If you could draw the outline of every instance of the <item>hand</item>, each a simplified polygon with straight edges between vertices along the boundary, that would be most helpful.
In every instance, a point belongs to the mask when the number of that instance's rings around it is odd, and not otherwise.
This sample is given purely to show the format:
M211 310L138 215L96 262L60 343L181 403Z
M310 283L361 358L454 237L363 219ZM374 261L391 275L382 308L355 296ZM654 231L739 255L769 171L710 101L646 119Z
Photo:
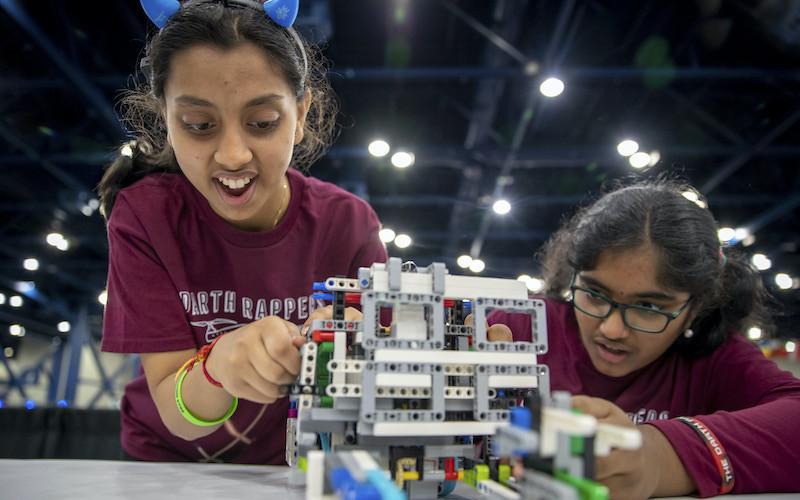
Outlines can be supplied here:
M328 320L332 319L333 313L333 307L329 305L324 307L315 309L308 317L301 329L301 334L305 337L314 320ZM345 312L345 321L360 321L364 315L358 310L351 307L347 307L344 312Z
M659 448L665 444L658 441L659 435L674 454L668 442L655 427L649 425L635 426L621 409L607 400L583 396L572 396L572 406L586 414L592 415L600 422L625 427L638 428L642 433L643 446L635 450L625 450L615 449L606 457L596 457L596 480L609 488L611 499L647 499L658 489L662 468L659 459L664 453ZM658 436L653 435L654 431Z
M233 396L260 403L270 404L286 394L286 386L294 382L300 370L301 360L299 348L304 342L297 326L276 316L268 316L224 335L215 345L206 361L206 367L210 375L221 383L224 389Z
M498 323L491 326L489 326L487 321L487 339L491 342L509 342L513 341L513 336L511 330L507 325ZM464 324L467 326L472 326L474 322L473 314L469 314L465 319Z

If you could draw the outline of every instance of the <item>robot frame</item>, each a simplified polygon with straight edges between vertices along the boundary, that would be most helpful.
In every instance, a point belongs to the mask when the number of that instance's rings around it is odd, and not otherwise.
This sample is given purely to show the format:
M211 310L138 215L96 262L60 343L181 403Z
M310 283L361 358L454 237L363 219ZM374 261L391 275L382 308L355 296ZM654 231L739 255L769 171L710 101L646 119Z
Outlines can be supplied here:
M286 459L297 482L306 481L306 499L422 499L448 495L460 480L495 498L600 500L609 497L606 487L593 481L595 456L609 454L611 447L638 448L642 440L638 430L600 424L592 417L571 412L568 393L550 391L549 368L536 360L548 350L545 302L529 298L526 285L518 280L450 275L442 262L420 269L393 257L387 263L359 269L358 279L332 277L314 285L316 298L332 302L333 319L314 321L307 333L307 341L301 348L301 372L291 391L286 440ZM531 341L493 342L488 340L486 317L496 310L531 315ZM360 305L363 316L360 321L346 321L344 314L347 305ZM468 313L472 313L472 325L465 324ZM389 327L380 322L391 317Z

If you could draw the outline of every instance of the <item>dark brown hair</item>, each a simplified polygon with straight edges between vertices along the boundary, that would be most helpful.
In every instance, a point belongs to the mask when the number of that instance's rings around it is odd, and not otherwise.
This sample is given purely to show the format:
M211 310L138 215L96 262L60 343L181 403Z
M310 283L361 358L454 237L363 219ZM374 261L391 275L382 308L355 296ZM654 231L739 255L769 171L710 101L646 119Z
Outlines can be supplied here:
M697 191L689 185L674 179L660 178L617 187L569 218L545 245L539 255L546 282L545 294L563 300L575 272L594 269L601 252L636 249L644 245L652 245L660 256L658 282L671 289L688 292L691 297L691 310L696 316L691 326L695 335L690 339L680 336L674 347L685 355L698 356L709 353L749 322L757 322L763 328L770 328L765 302L767 298L760 275L734 251L721 248L717 233L718 228L712 213L708 208L686 198L682 193Z
M147 76L147 81L124 93L121 103L124 122L136 137L130 144L132 156L121 154L106 170L98 186L101 203L101 213L108 219L118 193L121 189L152 173L163 172L180 172L173 152L166 140L166 125L163 118L162 105L165 84L169 76L170 61L177 52L201 44L208 44L227 50L247 41L263 49L272 62L277 64L297 99L302 99L306 91L311 93L311 104L306 118L303 141L294 148L292 166L305 170L325 152L334 138L338 106L327 78L327 64L316 48L306 43L292 28L286 29L272 22L261 9L207 0L185 2L161 30L155 33L147 44L142 66Z

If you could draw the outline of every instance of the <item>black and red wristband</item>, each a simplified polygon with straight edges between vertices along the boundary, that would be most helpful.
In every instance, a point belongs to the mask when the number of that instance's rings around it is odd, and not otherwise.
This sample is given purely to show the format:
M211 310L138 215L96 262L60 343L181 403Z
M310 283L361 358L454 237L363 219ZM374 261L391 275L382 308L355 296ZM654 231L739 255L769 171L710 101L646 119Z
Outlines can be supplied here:
M703 441L711 454L720 475L721 481L718 494L724 494L728 493L733 489L734 483L734 474L732 465L723 446L711 430L696 418L688 417L678 417L677 419L692 428Z

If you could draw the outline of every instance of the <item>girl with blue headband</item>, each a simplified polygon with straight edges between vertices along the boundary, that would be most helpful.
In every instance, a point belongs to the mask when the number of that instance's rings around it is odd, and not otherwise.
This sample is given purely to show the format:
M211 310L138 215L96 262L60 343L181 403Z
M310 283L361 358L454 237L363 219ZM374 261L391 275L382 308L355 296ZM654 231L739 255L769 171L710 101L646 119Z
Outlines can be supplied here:
M143 373L128 384L121 405L123 450L135 459L166 461L224 461L243 463L284 464L287 403L284 387L295 380L300 367L299 346L304 342L297 325L325 315L308 295L313 283L338 274L355 277L358 268L386 260L386 251L378 236L380 225L376 214L364 201L332 185L300 174L324 152L332 137L336 107L319 58L291 27L297 13L297 0L246 1L174 0L141 0L145 11L159 30L150 40L141 64L148 81L124 97L126 117L137 136L107 170L99 186L108 227L109 253L108 299L104 319L102 348L109 352L140 353Z

